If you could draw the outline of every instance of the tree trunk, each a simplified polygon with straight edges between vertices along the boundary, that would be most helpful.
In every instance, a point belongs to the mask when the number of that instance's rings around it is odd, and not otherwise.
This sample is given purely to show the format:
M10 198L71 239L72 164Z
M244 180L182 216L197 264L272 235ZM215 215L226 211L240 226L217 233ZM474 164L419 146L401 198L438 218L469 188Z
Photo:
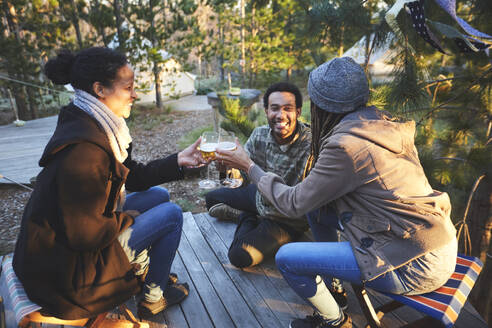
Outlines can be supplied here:
M487 253L491 239L492 219L491 205L492 203L492 179L487 175L480 183L472 200L469 214L467 220L469 227L472 246L471 249L471 255L480 258L482 262L485 262Z
M245 58L245 5L244 0L240 0L241 14L241 42L241 61L240 63L242 75L244 78L246 61Z
M81 35L79 22L78 9L75 0L71 0L70 2L72 9L72 22L76 33L77 41L79 46L79 50L83 48L83 44L82 35Z
M490 283L492 280L492 243L490 243L484 264L482 271L473 289L469 298L470 301L483 318L486 320L489 325L492 325L492 288L490 287Z
M14 96L17 109L18 116L20 120L24 120L25 121L30 119L31 118L27 102L26 95L24 92L23 88L19 85L12 85L13 95Z
M113 6L116 22L117 33L118 41L118 50L119 50L123 53L125 53L126 46L121 25L122 25L121 12L119 0L114 0L113 2Z
M160 79L160 68L159 68L157 63L154 62L154 66L153 70L154 76L155 89L156 101L156 106L160 109L162 109L161 88Z
M106 48L109 42L109 41L105 32L105 26L101 24L97 24L96 29L101 37L104 45ZM92 1L91 2L91 11L95 12L98 19L101 19L100 12L101 14L100 7L101 5L99 0L94 0Z
M344 45L343 47L344 39L344 32L345 28L342 24L341 29L341 34L339 46L338 56L341 57L343 55L344 51Z
M219 12L218 19L218 28L220 44L221 44L221 49L219 57L219 61L220 79L222 83L225 79L225 72L223 67L224 61L224 57L223 53L224 49L223 50L224 44L224 40L223 29L221 25L221 16Z
M471 302L477 310L488 323L490 326L492 323L492 289L490 285L492 278L492 204L492 168L489 162L485 169L485 176L480 182L471 203L468 219L472 249L472 255L478 257L484 263L484 267L473 289L469 298ZM492 154L492 143L488 143L486 150L488 154ZM491 136L487 133L487 137Z
M7 28L5 29L9 34L13 34L20 48L23 49L22 45L21 34L19 27L17 23L17 16L15 8L12 4L7 1L2 1L2 8L4 12L7 23ZM14 98L15 99L19 120L29 120L30 118L26 95L21 85L16 82L11 83ZM7 65L7 73L9 77L16 80L20 80L23 78L23 74L19 74L19 71L12 65ZM9 62L8 58L5 58L7 62Z

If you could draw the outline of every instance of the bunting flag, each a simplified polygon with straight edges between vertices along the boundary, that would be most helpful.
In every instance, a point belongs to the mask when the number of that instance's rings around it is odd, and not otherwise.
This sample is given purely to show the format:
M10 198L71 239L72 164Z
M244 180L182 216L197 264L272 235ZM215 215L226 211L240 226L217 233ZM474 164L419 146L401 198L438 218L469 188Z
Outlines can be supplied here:
M403 40L404 40L403 34L400 29L396 20L397 17L400 12L403 8L405 4L411 2L416 1L414 0L397 0L393 6L387 11L385 15L385 19L390 28L391 28L398 39ZM413 53L415 53L414 49L408 43L408 49Z
M442 53L446 54L442 47L440 43L433 33L428 27L426 23L424 7L423 0L418 0L416 1L409 2L404 5L408 8L413 22L413 26L418 34L428 43Z
M488 39L492 39L492 36L477 30L471 26L465 21L456 15L456 0L435 0L439 6L445 10L449 15L453 17L453 19L457 21L460 26L469 34L478 37Z
M461 52L476 52L487 49L490 45L473 38L465 35L461 33L453 27L439 22L435 22L430 20L427 20L434 28L447 37L452 39L456 44Z

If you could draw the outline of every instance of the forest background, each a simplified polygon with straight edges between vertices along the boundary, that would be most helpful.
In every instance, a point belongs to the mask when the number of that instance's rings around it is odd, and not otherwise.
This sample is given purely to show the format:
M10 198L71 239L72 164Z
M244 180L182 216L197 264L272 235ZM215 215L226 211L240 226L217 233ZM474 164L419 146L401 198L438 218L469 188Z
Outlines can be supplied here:
M197 92L220 91L230 86L261 89L276 81L289 80L300 86L304 94L308 75L313 68L334 57L341 55L356 42L365 37L365 70L369 68L370 56L379 48L389 44L394 56L390 63L395 67L388 80L378 82L369 75L372 96L370 102L398 117L417 121L416 143L422 163L432 186L436 189L449 192L453 207L452 218L459 232L460 251L479 257L486 264L471 297L472 302L482 315L492 324L492 246L491 239L492 217L492 59L485 50L463 52L456 41L437 32L435 22L446 24L464 33L454 19L432 0L425 1L425 15L447 54L438 51L417 34L410 16L403 9L396 18L398 34L386 23L385 14L396 3L392 0L259 0L253 1L235 0L0 0L0 101L6 102L15 98L19 119L26 120L48 115L51 102L55 104L63 90L49 83L42 73L43 64L61 48L76 50L96 45L115 47L128 55L132 63L141 72L148 72L153 80L142 83L139 88L148 88L150 83L159 92L166 62L172 58L181 63L183 70L197 74ZM458 0L457 14L481 32L492 34L492 2L488 0ZM230 123L245 134L253 128L251 115L237 111L228 114ZM162 99L157 91L156 107L162 107Z

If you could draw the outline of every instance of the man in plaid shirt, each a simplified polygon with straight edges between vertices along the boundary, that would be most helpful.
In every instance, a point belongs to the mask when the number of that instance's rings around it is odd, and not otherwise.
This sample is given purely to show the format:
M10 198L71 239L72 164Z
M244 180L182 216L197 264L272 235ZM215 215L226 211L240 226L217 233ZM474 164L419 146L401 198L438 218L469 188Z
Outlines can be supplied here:
M223 220L233 220L239 223L228 253L230 262L237 267L242 268L253 266L261 263L264 258L275 255L280 246L298 239L308 228L306 217L292 218L283 216L257 192L255 184L248 184L236 189L222 188L209 192L206 196L207 207L210 215ZM305 172L306 163L310 154L311 134L309 127L298 121L302 108L302 96L298 88L292 84L283 82L271 85L267 90L263 99L268 125L258 127L254 130L246 143L245 148L252 160L264 170L275 173L282 177L287 184L292 186L301 181Z

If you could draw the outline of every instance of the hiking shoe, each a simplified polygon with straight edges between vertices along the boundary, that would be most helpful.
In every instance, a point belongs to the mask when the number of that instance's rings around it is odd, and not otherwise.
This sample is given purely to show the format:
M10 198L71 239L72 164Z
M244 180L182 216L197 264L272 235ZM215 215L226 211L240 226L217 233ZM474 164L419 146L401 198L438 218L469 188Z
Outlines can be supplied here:
M137 313L140 318L147 318L157 314L173 305L178 304L184 300L188 296L189 292L189 286L186 282L182 284L174 284L166 288L161 299L155 302L149 302L143 299L139 302L138 307Z
M333 325L325 322L327 321L322 318L319 314L315 313L313 315L309 315L302 319L295 319L290 323L289 328L352 328L352 320L348 314L344 313L344 319L341 323L337 325Z
M348 306L347 294L345 290L343 288L341 292L337 291L334 291L330 290L330 292L335 300L342 310L347 310Z
M239 217L241 213L241 211L223 203L219 203L214 205L209 209L209 215L219 219L217 220L230 221L237 223L239 222Z

